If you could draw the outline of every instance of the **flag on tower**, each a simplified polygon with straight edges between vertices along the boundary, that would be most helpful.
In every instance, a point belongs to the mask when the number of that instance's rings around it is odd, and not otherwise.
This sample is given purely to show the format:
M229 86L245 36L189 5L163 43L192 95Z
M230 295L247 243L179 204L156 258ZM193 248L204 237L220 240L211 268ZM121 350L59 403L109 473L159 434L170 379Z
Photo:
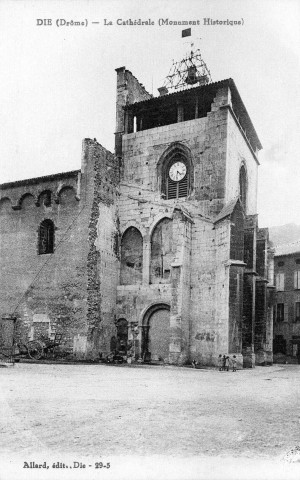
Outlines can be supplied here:
M191 28L187 28L189 29L182 30L182 38L189 36L191 36Z

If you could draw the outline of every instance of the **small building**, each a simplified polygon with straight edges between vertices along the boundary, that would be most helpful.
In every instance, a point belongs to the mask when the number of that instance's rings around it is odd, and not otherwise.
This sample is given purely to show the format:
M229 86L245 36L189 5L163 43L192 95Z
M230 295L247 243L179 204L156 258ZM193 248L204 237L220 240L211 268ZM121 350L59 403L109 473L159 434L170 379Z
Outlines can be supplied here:
M286 356L286 361L300 361L300 241L275 248L275 255L274 259L277 296L276 311L274 326L274 354L282 354Z

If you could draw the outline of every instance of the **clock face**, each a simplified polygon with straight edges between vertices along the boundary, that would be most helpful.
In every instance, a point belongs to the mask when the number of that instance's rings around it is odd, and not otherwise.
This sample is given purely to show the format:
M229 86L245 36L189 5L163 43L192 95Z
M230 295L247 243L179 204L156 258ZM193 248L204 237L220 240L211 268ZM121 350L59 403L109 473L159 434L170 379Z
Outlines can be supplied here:
M183 162L179 161L170 166L169 175L172 180L177 182L181 180L185 177L187 169L186 170L186 166Z

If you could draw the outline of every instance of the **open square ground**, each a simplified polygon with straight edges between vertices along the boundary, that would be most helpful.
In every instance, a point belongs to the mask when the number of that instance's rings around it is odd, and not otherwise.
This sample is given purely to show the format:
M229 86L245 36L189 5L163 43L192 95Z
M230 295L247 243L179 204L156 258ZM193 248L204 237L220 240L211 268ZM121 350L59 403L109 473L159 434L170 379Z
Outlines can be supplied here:
M232 372L173 367L31 364L21 363L0 370L0 449L2 461L0 480L14 478L35 479L112 478L167 479L204 478L208 479L259 478L300 478L300 463L290 463L283 459L291 449L300 444L300 390L299 383L300 367L296 365L272 366ZM48 468L29 468L31 465L45 463Z

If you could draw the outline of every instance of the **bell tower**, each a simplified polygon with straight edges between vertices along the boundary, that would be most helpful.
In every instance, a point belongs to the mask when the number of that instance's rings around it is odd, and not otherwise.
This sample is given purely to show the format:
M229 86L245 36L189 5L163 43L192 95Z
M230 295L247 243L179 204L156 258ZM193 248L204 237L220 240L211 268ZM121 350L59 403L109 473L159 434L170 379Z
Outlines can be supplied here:
M258 310L256 299L256 252L257 212L256 208L258 160L257 153L262 147L247 111L232 78L214 82L199 49L192 44L188 54L174 62L159 91L159 96L152 97L125 66L117 70L117 112L116 153L121 161L119 212L121 238L121 272L117 295L119 316L130 322L137 322L141 330L135 350L146 356L172 363L183 363L195 359L203 364L216 364L219 353L235 354L240 365L253 366L255 315L264 309L266 293L263 289L261 305ZM255 337L261 352L265 336ZM266 317L260 313L262 325Z

